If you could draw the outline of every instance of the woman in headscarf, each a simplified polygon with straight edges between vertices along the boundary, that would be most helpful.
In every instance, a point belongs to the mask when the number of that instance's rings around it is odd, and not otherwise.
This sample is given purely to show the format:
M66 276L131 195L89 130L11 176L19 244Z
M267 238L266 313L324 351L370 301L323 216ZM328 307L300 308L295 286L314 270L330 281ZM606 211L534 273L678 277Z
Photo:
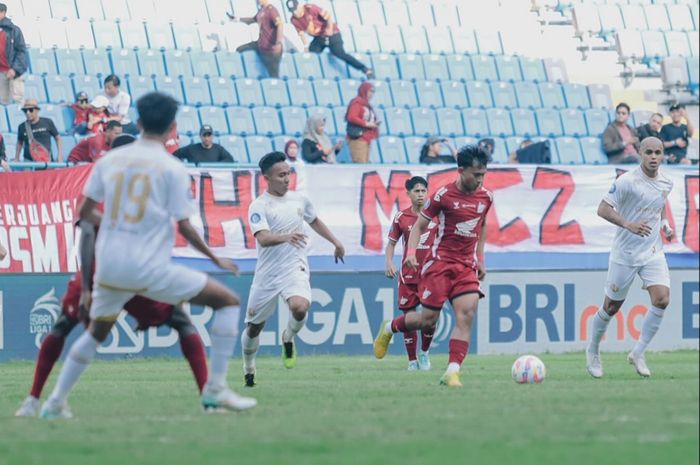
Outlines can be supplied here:
M299 156L299 143L295 139L291 139L286 142L284 149L284 153L287 158L287 163L293 166L299 164L304 164L303 160Z
M325 132L326 117L321 114L312 114L307 121L303 137L302 148L302 157L305 162L313 164L322 163L335 163L337 154L342 146L342 140L334 145L328 136Z
M377 116L369 102L374 94L374 87L369 81L365 81L360 86L358 90L358 96L351 101L348 107L345 117L347 124L346 132L351 156L354 163L368 163L371 142L379 137L379 126L381 122L377 120Z

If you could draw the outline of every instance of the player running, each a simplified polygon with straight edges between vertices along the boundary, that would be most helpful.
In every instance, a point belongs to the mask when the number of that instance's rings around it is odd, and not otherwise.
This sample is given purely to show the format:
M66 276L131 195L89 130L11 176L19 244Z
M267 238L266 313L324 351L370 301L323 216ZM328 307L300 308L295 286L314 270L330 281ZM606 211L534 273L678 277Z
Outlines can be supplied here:
M291 170L284 153L271 151L260 160L259 166L267 183L267 190L250 204L248 215L249 223L255 237L258 256L246 312L246 328L241 338L244 363L245 386L255 387L256 355L259 345L259 335L265 323L276 310L279 295L285 300L291 313L287 327L282 334L282 357L285 368L293 368L296 363L295 335L303 328L311 299L310 276L307 258L307 237L304 231L305 221L318 234L334 246L335 262L343 261L345 252L344 247L317 215L311 202L304 196L289 189Z
M403 237L404 263L406 258L407 243L411 230L426 202L428 184L426 180L418 175L406 181L405 186L412 206L396 213L388 234L389 241L386 248L386 276L393 279L399 274L398 295L399 309L405 313L415 311L420 301L418 295L418 285L420 278L420 269L403 266L398 274L393 262L395 248L398 241ZM404 333L404 341L409 361L408 366L408 371L423 370L430 370L431 366L429 355L429 351L435 329L435 325L421 330L421 350L417 358L417 331L409 331ZM428 228L428 232L422 235L416 251L418 266L422 267L433 243L436 230L436 222L430 221Z
M173 305L186 301L212 307L215 312L211 329L210 374L201 396L203 408L241 410L254 407L257 403L254 399L238 396L226 386L227 366L237 338L240 310L238 297L221 283L201 272L171 263L170 256L174 241L174 222L182 235L191 245L221 268L236 272L236 265L214 255L189 222L194 210L190 187L190 179L185 167L165 150L164 145L174 124L178 105L172 97L152 91L136 102L143 135L139 141L112 151L96 163L84 188L85 198L80 207L80 221L95 224L94 212L98 204L104 201L104 215L97 240L95 281L88 329L72 345L52 393L42 407L41 416L47 418L68 417L66 398L83 372L94 358L98 346L107 338L124 304L137 295Z
M472 324L482 293L479 282L485 275L483 256L485 238L486 216L493 201L492 193L482 187L487 168L488 156L479 146L468 146L461 149L457 156L458 180L440 188L421 212L411 232L408 242L405 263L408 267L418 269L417 249L421 236L427 232L431 218L438 217L438 231L432 247L431 255L423 266L419 287L422 312L409 312L390 321L383 322L374 343L374 353L377 358L384 358L394 332L408 332L435 326L444 303L449 299L454 310L456 321L449 343L449 365L439 383L452 387L462 387L459 375L461 365L468 351Z
M640 166L620 176L614 183L598 207L598 215L618 227L611 250L603 305L592 319L590 340L586 352L588 373L595 378L600 378L604 375L598 346L611 319L619 310L624 302L635 275L639 275L651 299L651 308L645 316L639 339L627 358L628 362L633 365L640 376L648 377L652 374L646 364L644 353L660 326L665 310L669 304L670 288L670 276L661 240L661 232L670 240L675 235L666 217L665 202L673 187L673 183L659 169L664 157L662 140L649 136L641 142L640 150L641 160Z

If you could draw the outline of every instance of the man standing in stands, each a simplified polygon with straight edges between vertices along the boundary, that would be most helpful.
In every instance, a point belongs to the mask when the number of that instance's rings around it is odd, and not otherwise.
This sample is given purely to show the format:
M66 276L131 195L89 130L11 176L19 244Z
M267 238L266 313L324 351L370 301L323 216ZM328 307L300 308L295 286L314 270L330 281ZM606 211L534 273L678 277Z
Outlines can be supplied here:
M0 102L3 104L9 104L12 100L16 103L21 103L24 98L24 74L27 70L27 60L26 47L23 35L21 29L6 17L7 11L7 7L5 3L0 3Z
M68 161L73 163L86 162L91 163L95 162L105 154L111 147L113 142L118 136L122 134L122 126L120 122L112 120L108 122L106 126L105 131L84 139L73 148L69 154Z
M190 163L234 163L234 160L230 153L221 145L214 143L213 138L213 128L209 125L203 125L200 130L200 138L201 142L190 144L175 151L173 155L185 162Z
M33 148L29 139L26 128L27 123L29 123L32 135L34 140L43 146L48 153L49 161L51 158L51 138L54 137L57 148L57 162L63 162L62 145L62 141L58 131L52 119L40 117L39 114L40 108L36 99L27 99L23 105L22 110L26 116L26 121L20 124L17 130L18 137L15 156L15 161L20 161L20 152L24 149L23 157L27 161L34 161L37 155L32 152Z
M260 8L255 17L243 18L238 19L234 16L226 13L232 21L239 21L245 24L250 24L257 23L259 27L259 35L258 39L238 47L236 51L240 53L251 50L255 50L259 55L270 77L275 78L279 78L279 68L281 59L283 52L284 28L283 21L278 10L267 0L256 0Z
M371 80L374 76L373 71L344 50L343 39L337 23L333 21L329 12L314 4L300 4L298 0L287 0L286 6L293 15L291 21L298 33L305 49L313 53L321 53L327 46L333 55L342 60L352 67L361 71ZM309 46L306 35L307 33L314 38Z

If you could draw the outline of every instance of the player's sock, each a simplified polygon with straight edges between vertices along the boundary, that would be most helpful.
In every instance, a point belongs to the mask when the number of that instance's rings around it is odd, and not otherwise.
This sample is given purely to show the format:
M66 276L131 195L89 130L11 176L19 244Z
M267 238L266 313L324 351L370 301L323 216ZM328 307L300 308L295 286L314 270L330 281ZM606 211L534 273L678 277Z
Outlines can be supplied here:
M236 305L221 308L215 312L214 320L211 329L210 370L208 384L213 387L222 387L226 385L226 378L229 360L231 358L238 334L238 326L240 314L240 306Z
M98 347L100 343L86 330L75 342L72 346L65 361L56 385L49 399L55 401L64 402L72 389L81 375L93 360Z
M633 350L632 353L634 357L638 357L642 355L658 330L664 315L664 309L662 309L652 306L646 315L643 324L640 337Z
M424 352L428 352L430 348L436 327L432 326L433 327L426 328L421 330L421 350Z
M41 395L42 391L47 379L50 374L52 369L60 355L64 346L65 338L56 336L49 332L42 343L38 356L35 369L33 382L30 395L38 399Z
M298 332L303 328L306 321L306 316L300 321L296 320L293 316L290 316L287 326L286 330L282 333L282 341L286 343L291 342Z
M200 336L196 332L180 338L180 344L183 355L187 360L193 373L197 385L200 393L207 381L208 375L208 371L206 361L205 349Z
M448 373L453 372L459 372L462 363L468 353L469 343L466 341L454 339L450 339L449 344L449 362L447 370Z
M399 332L406 332L407 330L406 324L405 322L406 314L403 314L388 323L385 329L388 332L396 333Z
M242 341L242 350L244 362L244 373L247 374L251 373L255 373L255 366L256 356L260 341L259 335L255 337L251 338L246 331L244 331L241 339Z
M611 319L611 316L601 307L592 319L591 328L591 335L589 345L587 350L592 353L599 353L599 345Z
M417 361L417 331L404 332L404 341L406 348L409 361Z

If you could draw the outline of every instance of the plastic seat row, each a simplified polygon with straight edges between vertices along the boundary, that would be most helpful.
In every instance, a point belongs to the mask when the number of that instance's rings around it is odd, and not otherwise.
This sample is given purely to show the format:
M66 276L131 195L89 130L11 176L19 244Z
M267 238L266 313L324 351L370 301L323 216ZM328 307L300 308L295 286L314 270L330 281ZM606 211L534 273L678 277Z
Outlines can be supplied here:
M700 57L685 58L679 57L668 57L661 62L661 70L663 83L665 88L671 88L675 87L682 88L688 88L692 93L697 94L700 86Z
M643 31L629 30L624 30L616 33L615 37L618 54L623 61L630 60L646 63L659 62L662 58L670 56L700 56L699 46L700 34L696 31L685 32L679 31L655 31L647 30Z
M582 3L575 6L572 11L572 17L574 25L579 35L586 34L605 36L611 33L624 30L682 31L691 31L699 29L698 18L698 4L667 4L629 5Z

